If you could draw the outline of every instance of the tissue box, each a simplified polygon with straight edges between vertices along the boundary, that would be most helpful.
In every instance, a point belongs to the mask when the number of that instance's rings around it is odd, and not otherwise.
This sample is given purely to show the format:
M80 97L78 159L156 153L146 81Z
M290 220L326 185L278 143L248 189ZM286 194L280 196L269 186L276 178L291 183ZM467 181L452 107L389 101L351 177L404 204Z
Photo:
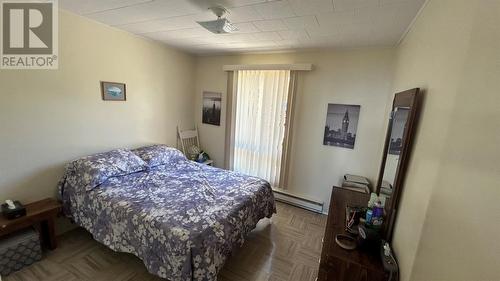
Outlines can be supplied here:
M2 213L6 219L7 218L9 220L15 219L26 215L26 210L24 206L18 201L13 201L14 204L16 208L14 209L9 209L8 204L2 204L1 207Z
M11 273L40 260L42 256L39 235L37 231L32 228L28 228L28 229L18 232L10 234L0 240L0 275L5 276Z

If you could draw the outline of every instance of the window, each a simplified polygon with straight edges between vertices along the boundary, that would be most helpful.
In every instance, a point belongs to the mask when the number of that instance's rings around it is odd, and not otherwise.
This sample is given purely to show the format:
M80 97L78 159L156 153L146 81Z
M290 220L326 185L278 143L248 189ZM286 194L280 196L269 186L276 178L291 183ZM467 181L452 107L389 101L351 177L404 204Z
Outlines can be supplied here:
M287 133L287 114L291 73L289 70L239 70L237 74L235 113L233 157L233 170L262 178L270 182L272 187L281 187L280 179L282 171L285 137Z

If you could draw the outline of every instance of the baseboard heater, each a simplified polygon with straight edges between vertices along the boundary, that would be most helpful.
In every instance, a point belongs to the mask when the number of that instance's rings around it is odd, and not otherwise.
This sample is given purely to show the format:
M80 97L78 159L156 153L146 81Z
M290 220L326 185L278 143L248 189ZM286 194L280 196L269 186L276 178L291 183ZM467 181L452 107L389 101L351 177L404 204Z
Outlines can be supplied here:
M324 214L324 202L320 202L310 199L305 198L285 191L273 188L273 192L275 197L275 200L281 202L289 204L298 207L318 213Z

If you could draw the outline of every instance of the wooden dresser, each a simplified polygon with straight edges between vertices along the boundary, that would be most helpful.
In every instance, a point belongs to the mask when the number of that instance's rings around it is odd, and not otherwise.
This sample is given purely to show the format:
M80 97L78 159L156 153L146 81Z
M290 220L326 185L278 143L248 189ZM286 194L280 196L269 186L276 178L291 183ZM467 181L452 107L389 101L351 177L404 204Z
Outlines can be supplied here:
M347 205L352 206L366 206L370 195L343 189L337 187L333 187L330 204L328 220L324 238L318 277L318 281L377 281L388 280L388 274L384 271L381 259L378 251L374 250L370 251L366 250L358 249L350 251L344 249L337 245L335 241L335 235L345 233L345 210Z

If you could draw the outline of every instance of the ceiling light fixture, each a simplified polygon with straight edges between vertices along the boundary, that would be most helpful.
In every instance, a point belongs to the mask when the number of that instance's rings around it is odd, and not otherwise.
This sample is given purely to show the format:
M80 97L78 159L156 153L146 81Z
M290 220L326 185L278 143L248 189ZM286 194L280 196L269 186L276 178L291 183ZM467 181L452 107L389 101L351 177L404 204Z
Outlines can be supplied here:
M218 18L218 19L211 21L201 21L196 22L206 29L213 33L218 34L232 33L238 30L238 28L231 23L227 18L222 18L223 14L229 13L227 9L221 6L217 6L215 7L209 8Z

